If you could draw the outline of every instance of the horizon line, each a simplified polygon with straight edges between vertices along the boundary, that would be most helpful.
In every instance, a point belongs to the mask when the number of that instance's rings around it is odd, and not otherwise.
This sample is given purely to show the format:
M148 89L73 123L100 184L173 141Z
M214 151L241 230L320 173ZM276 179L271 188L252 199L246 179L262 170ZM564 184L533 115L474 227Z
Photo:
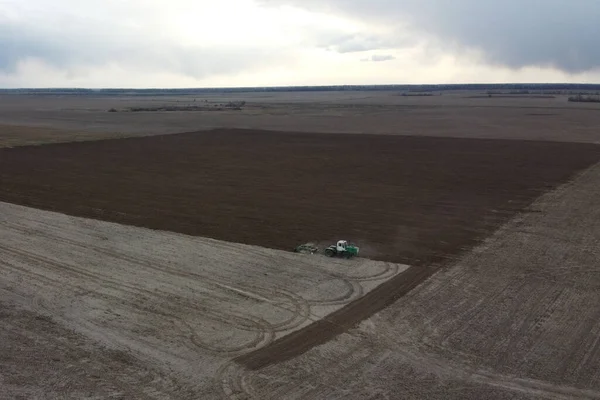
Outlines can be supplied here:
M231 90L244 90L259 91L263 90L310 89L341 89L364 88L398 89L407 88L418 88L443 89L463 87L563 87L591 87L600 88L600 83L549 83L505 82L507 83L446 83L432 84L428 83L416 84L342 84L320 85L285 85L263 86L242 86L220 87L108 87L30 87L0 88L2 92L17 91L88 91L92 92L101 91L163 91L167 90L176 91L208 91Z

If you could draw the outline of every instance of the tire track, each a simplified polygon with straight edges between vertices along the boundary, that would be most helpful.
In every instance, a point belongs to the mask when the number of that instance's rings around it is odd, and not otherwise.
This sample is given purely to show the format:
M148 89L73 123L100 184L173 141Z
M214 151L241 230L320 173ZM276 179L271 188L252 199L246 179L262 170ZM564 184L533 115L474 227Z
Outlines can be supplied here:
M384 279L392 268L398 271L398 266L392 263L385 263L389 267L382 273L371 276L354 278L324 271L307 262L300 261L305 267L301 270L311 269L340 281L348 287L348 291L342 295L335 298L324 300L305 300L300 296L290 292L279 289L269 290L250 285L241 285L242 289L257 298L262 297L263 301L273 303L268 300L268 296L274 294L289 298L291 306L295 309L298 314L297 321L286 326L277 326L279 331L289 330L301 325L308 320L310 306L325 306L346 304L362 296L364 290L358 282ZM29 228L11 222L3 221L0 224L27 234L34 233L39 236L107 256L126 261L132 264L155 270L162 273L170 273L175 276L200 280L204 283L210 283L222 289L232 291L231 288L214 279L207 276L191 272L186 272L163 265L159 265L152 261L133 257L114 251L97 247L89 247L77 241L56 235L50 235L43 231ZM273 259L250 247L248 252L269 260ZM214 240L219 248L231 249L232 246Z
M387 281L357 300L350 303L326 317L288 335L276 340L267 346L237 357L233 360L250 370L257 370L273 364L285 361L304 353L314 347L324 343L343 333L366 318L381 310L404 295L433 274L437 270L419 267L410 267L406 271Z
M212 352L238 352L259 346L265 346L271 343L276 332L282 332L297 328L309 320L314 323L318 323L312 319L311 307L316 306L341 305L352 303L359 300L363 294L363 288L360 282L381 280L390 278L397 274L399 268L396 264L386 263L383 271L371 275L351 277L323 271L306 262L300 262L320 273L325 273L344 283L349 289L343 294L335 298L324 300L307 300L290 292L274 289L269 291L255 285L242 285L237 289L223 284L219 280L196 273L183 271L166 265L159 265L153 261L142 258L136 258L111 250L99 247L91 247L75 240L57 235L49 235L43 231L30 229L10 222L3 222L9 228L16 229L27 234L31 234L35 231L36 235L45 237L50 240L57 241L118 260L147 269L187 279L193 279L217 289L231 292L257 300L266 302L293 314L290 318L275 324L268 324L268 329L264 329L264 320L262 329L258 329L247 320L241 319L234 320L232 324L231 318L220 319L218 315L212 315L206 310L200 310L202 314L216 321L234 325L242 330L247 329L254 331L269 332L269 334L257 338L243 348L228 349L222 348L206 348ZM78 270L71 267L71 271L80 274L89 279L100 279L107 283L106 277L93 275L86 271ZM134 293L145 293L136 287L128 286L112 281L113 286L118 290L122 288ZM184 321L178 321L176 325L191 332L194 328ZM189 339L197 346L205 348L205 344L198 341L192 333ZM169 292L155 294L146 292L149 296L160 295L164 298ZM159 311L155 309L143 311L161 315ZM271 296L279 297L277 301L269 300ZM165 318L173 318L173 314L166 314ZM257 324L261 322L253 319L253 323Z
M97 331L97 325L87 321L80 320L69 318L56 309L51 307L43 297L38 294L34 294L28 298L28 303L32 311L38 314L54 319L58 318L60 320L70 322L77 326L80 326L92 331ZM55 287L58 293L62 293L65 289L64 281L50 278L46 275L35 272L12 264L4 260L0 260L0 265L24 276L28 276L41 282L45 282L43 287ZM114 340L107 340L106 343L110 343L112 347L125 352L129 352L129 348ZM112 296L106 295L102 293L94 292L95 296L116 300L120 303L122 299ZM85 290L78 286L70 286L81 290ZM88 289L86 292L90 292Z
M383 272L376 274L361 277L347 276L347 278L353 280L353 281L364 282L380 280L386 280L391 278L399 273L399 264L393 263L385 262L386 267Z
M36 235L41 236L54 241L57 241L83 249L107 256L162 273L169 273L172 275L184 278L192 278L203 283L209 283L215 287L229 292L233 292L238 295L243 294L255 300L259 299L281 309L295 313L295 316L286 324L277 324L277 329L281 331L292 329L302 324L308 320L310 304L300 296L286 290L277 289L267 290L256 286L248 285L242 286L242 290L236 290L236 288L226 285L217 280L204 275L191 272L186 272L173 268L157 264L153 261L136 258L120 253L113 251L96 247L91 248L77 241L54 235L49 235L44 232L35 230ZM280 306L268 298L273 295L280 296L288 299L292 309ZM11 223L1 223L12 228L28 234L32 233L30 229Z
M94 292L95 298L102 298L111 301L121 307L128 307L131 314L147 314L156 317L161 317L175 326L183 326L185 329L179 329L183 337L188 337L191 343L197 347L215 354L221 354L234 355L245 350L250 349L262 343L267 344L271 342L274 338L274 334L263 321L254 321L243 317L237 320L238 325L238 329L257 333L256 337L251 341L240 346L227 348L208 345L198 339L196 332L188 322L170 313L161 311L157 309L134 305L133 303L124 301L122 297L105 293ZM46 315L52 315L56 316L58 310L54 310L44 304L45 302L41 297L33 295L31 302L32 308L36 311ZM90 327L103 327L92 322L67 317L62 313L59 318L92 331L97 330ZM50 279L43 275L30 272L19 267L11 266L14 270L40 278L59 289L65 285L61 285L61 281ZM231 325L230 320L213 313L212 319L218 322ZM138 336L127 335L123 333L124 336L139 340ZM127 351L129 347L123 346L119 346L120 350ZM114 344L114 340L109 342ZM187 330L187 334L183 333Z
M345 294L332 299L322 300L311 300L307 299L308 303L312 305L336 305L345 304L361 296L363 291L362 287L358 288L356 282L368 279L355 278L331 272L318 267L313 264L302 259L295 258L294 263L286 265L286 271L293 269L304 272L310 270L330 277L334 280L340 280L349 290ZM249 246L243 250L249 254L253 254L256 258L266 260L272 262L265 262L264 266L275 265L281 262L274 262L274 257L266 255L252 246ZM216 241L215 247L232 249L235 247L227 242ZM302 264L302 267L295 267L295 263ZM291 253L282 255L290 258ZM270 268L279 273L280 269ZM396 265L392 263L390 265Z
M235 353L255 347L258 343L268 344L275 338L275 332L268 322L260 319L252 319L242 315L231 314L224 316L206 309L202 309L202 315L210 319L230 325L242 330L257 332L258 337L249 343L233 348L225 348L208 345L200 340L192 329L193 342L196 346L214 353ZM160 297L152 291L141 289L131 285L125 284L85 271L79 270L66 264L58 263L50 259L30 253L8 248L0 244L0 248L3 252L27 259L42 265L49 265L57 269L70 272L76 276L82 276L89 281L93 281L101 286L108 287L116 291L141 294L152 298L156 298L162 302L169 302L168 298ZM176 320L185 325L186 321L172 314L154 309L150 309L143 307L136 307L119 296L112 296L105 293L97 293L98 296L110 297L122 305L131 307L134 312L141 310L156 316L160 316L170 321ZM12 265L13 269L17 269L21 272L30 273L27 269ZM53 281L40 274L33 273L47 281ZM61 281L54 281L56 287L60 287ZM248 328L253 325L255 329Z
M344 304L351 301L356 297L362 296L362 287L357 282L341 278L343 282L348 282L349 289L347 293L337 298L326 301L319 301L309 302L292 293L279 291L276 290L271 292L285 296L293 308L293 316L287 320L280 323L271 325L270 330L276 332L281 332L296 328L310 319L311 314L310 307L314 305L325 305ZM44 234L49 240L57 240L69 245L75 246L111 257L118 259L163 273L167 272L177 276L202 280L218 287L228 290L232 288L226 288L219 282L206 277L199 274L179 271L171 268L165 268L149 261L135 258L109 250L97 248L90 248L74 240L56 236ZM270 334L268 339L257 338L248 345L253 346L264 345L270 343L273 339L274 335ZM374 279L383 276L387 273L387 269L381 273L365 277L360 277L357 279ZM216 349L207 349L209 350L221 352L243 351L242 347L228 350L222 348ZM13 229L16 228L26 233L31 234L30 230L24 227L17 226L10 224ZM264 294L264 290L253 287L255 296ZM195 345L203 347L193 335L191 339ZM284 309L290 311L289 307L283 306ZM206 309L202 312L206 315ZM222 322L228 323L231 321L223 321ZM217 319L213 314L213 319ZM39 230L36 234L40 234ZM152 312L156 313L156 309ZM264 295L263 298L268 297ZM237 324L239 327L239 320Z
M239 365L231 361L229 361L219 368L215 376L216 383L220 390L224 400L258 400L261 399L253 393L250 383L248 382L250 371L245 370Z
M343 294L339 297L325 300L306 300L312 306L320 306L341 305L346 304L362 296L363 292L363 288L359 283L349 280L341 280L346 285L348 290Z

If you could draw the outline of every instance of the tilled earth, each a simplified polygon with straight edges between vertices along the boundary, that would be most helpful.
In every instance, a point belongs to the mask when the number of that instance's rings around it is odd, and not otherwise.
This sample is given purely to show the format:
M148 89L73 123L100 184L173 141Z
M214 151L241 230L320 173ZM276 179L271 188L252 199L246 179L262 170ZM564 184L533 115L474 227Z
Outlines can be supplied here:
M511 141L357 135L302 134L236 130L217 130L209 132L5 149L0 149L0 201L121 223L287 250L307 241L328 242L342 237L360 243L365 257L414 265L428 265L443 262L472 246L541 194L599 159L600 151L595 145L524 141Z

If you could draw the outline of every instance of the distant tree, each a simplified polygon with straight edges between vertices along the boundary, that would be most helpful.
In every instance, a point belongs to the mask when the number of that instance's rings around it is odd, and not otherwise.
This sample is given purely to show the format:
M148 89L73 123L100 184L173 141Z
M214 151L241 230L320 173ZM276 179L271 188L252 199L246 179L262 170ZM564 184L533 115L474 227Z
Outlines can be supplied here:
M600 103L600 96L596 96L590 95L585 96L580 93L575 96L572 96L568 98L569 103L570 102L577 102L596 103Z

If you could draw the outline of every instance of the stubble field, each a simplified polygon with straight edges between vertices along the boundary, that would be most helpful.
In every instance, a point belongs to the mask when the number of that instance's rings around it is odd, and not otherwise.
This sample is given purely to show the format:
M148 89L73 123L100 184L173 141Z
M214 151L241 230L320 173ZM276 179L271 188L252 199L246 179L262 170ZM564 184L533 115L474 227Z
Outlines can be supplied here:
M599 143L600 139L597 128L600 123L600 104L567 102L567 94L546 98L534 98L527 96L499 97L488 98L485 93L471 92L444 92L442 96L403 96L398 92L343 91L337 92L240 93L216 93L200 95L161 96L27 95L0 95L0 146L28 143L38 143L132 136L142 136L224 128L250 129L296 132L352 133L398 135L557 141ZM215 106L238 101L246 101L243 110L183 112L107 112L112 108L191 106L202 104Z

